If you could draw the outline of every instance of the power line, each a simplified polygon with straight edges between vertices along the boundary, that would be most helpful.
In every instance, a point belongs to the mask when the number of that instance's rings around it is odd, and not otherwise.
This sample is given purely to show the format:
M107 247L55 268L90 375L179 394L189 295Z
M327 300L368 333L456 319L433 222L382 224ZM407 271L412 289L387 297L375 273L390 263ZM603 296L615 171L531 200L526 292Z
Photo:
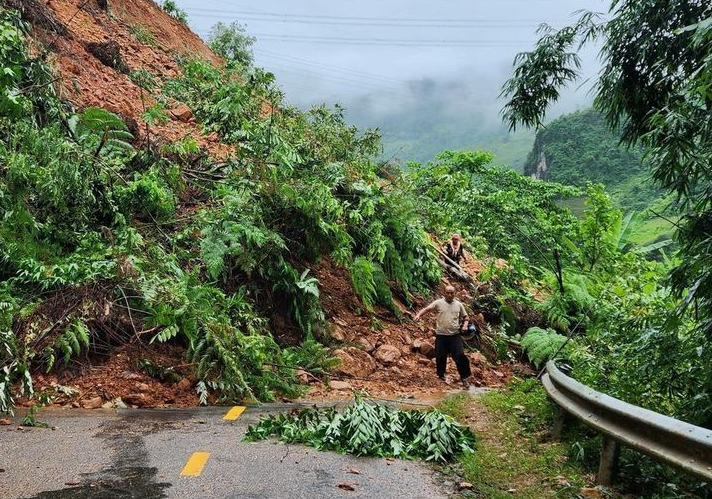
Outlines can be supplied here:
M268 18L226 13L213 13L215 14L190 12L190 17L195 18L218 19L224 19L225 15L233 15L237 17L239 21L266 22L272 23L338 26L383 27L406 28L428 28L451 29L500 29L533 28L539 27L542 23L523 23L519 24L507 23L500 23L492 24L483 22L475 23L440 24L431 22L413 23L403 23L383 21L355 21L323 20L295 19L280 19Z
M359 45L391 45L414 46L442 46L465 47L513 47L525 45L530 45L531 41L479 40L473 40L455 39L451 40L445 39L440 40L434 39L358 38L317 36L301 35L291 35L260 33L251 34L260 40L287 41L298 43L329 43Z
M268 63L266 65L269 69L274 68L281 70L302 74L315 76L322 79L336 83L344 83L356 85L363 88L367 87L374 90L385 91L392 91L396 90L396 86L389 86L373 83L368 79L360 79L357 77L351 77L320 72L297 66L284 65L284 63Z
M307 74L316 76L320 79L334 83L344 84L353 86L364 89L368 89L374 91L392 91L396 88L376 85L362 80L358 80L332 75L315 73L301 68L293 68L281 66L275 66L284 71L299 74Z
M255 53L264 55L266 57L278 60L298 63L305 66L320 69L325 69L335 73L340 73L349 76L367 77L381 81L385 83L391 83L402 84L405 80L387 77L382 75L349 68L322 63L320 62L287 55L262 49L254 49Z
M221 15L240 15L284 19L327 20L349 22L377 22L400 23L424 23L441 25L446 24L469 24L480 25L484 23L496 23L503 24L514 27L519 27L523 24L527 25L536 25L546 22L564 23L569 21L563 20L502 19L450 19L400 18L348 16L279 13L248 11L229 11L221 9L193 8L195 9L186 8L187 12L206 13L213 13Z

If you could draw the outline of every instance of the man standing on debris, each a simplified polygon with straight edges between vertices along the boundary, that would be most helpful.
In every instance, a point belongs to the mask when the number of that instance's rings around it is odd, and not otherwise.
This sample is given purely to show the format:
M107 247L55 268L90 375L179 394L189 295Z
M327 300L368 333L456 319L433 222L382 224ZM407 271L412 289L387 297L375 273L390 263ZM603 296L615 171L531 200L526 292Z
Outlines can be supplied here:
M464 252L461 240L461 236L458 234L453 234L450 240L446 245L445 252L449 259L456 263L459 266L461 259L466 260L464 256Z
M448 355L451 355L457 367L464 389L470 388L469 378L471 374L469 360L465 354L463 341L460 335L461 330L467 327L468 315L462 303L455 298L455 288L449 284L445 289L444 297L433 302L415 315L413 320L418 321L424 315L433 311L437 312L435 349L436 353L436 368L438 377L442 380L446 380L445 375Z

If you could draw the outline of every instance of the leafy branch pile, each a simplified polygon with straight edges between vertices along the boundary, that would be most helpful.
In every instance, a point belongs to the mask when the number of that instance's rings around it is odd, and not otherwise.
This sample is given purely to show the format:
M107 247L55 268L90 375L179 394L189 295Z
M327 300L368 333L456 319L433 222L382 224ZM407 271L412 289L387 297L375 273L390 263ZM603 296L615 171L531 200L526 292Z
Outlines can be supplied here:
M257 424L248 428L245 439L251 442L275 436L285 443L303 443L321 450L327 450L363 456L394 457L405 459L422 459L430 461L447 462L460 455L473 452L476 438L469 428L462 426L450 417L437 410L423 411L406 411L358 399L341 411L335 408L303 410L295 413L264 416Z

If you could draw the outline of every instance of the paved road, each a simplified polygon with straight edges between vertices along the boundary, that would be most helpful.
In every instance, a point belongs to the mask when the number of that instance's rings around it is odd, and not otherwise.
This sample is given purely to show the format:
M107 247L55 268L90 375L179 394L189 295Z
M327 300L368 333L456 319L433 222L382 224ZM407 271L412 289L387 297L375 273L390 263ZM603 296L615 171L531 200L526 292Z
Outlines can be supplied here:
M358 458L322 452L302 446L288 446L272 441L245 443L242 439L247 425L256 421L260 414L288 409L294 405L267 405L256 408L248 408L234 421L222 420L229 408L207 408L180 410L41 410L38 418L57 428L17 430L17 425L0 427L0 483L0 499L165 498L197 499L202 498L355 498L386 499L391 498L434 499L447 497L446 491L436 481L429 466L421 463L371 458ZM355 483L355 491L341 490L338 485L347 482ZM181 476L192 468L195 476ZM362 474L352 474L349 469L358 469Z

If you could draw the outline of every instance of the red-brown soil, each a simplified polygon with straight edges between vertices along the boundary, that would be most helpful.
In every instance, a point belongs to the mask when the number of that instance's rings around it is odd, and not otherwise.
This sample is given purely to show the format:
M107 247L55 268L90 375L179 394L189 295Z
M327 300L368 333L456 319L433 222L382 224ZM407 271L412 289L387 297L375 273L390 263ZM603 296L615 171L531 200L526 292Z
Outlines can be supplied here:
M85 406L93 399L100 398L102 403L112 403L119 397L128 407L197 406L199 401L195 389L195 380L191 377L189 368L184 365L184 350L177 346L165 345L153 345L149 347L138 344L128 344L114 349L109 356L102 359L79 360L72 365L55 373L35 375L36 391L51 390L58 385L65 386L78 390L78 394L73 397L57 398L58 405L68 404L74 407L97 408ZM173 382L169 381L162 382L152 377L139 366L139 362L149 359L153 364L166 367L174 366L175 372L184 377Z
M377 307L373 316L364 312L364 308L352 290L348 272L325 259L312 269L319 280L324 309L331 326L331 337L338 342L336 353L340 357L340 351L353 352L353 347L367 353L370 349L374 364L362 355L348 355L336 369L335 379L347 382L349 386L343 390L365 390L374 395L387 395L406 396L441 392L458 385L446 385L435 376L435 360L413 349L415 342L433 343L434 320L424 319L417 324L413 321L409 312L403 304L397 303L398 308L403 311L401 319L385 309ZM514 370L527 370L523 365L508 363L492 363L481 352L467 352L473 371L472 382L475 386L500 386L510 379ZM382 362L376 359L376 351L383 345L396 348L401 356L394 362ZM448 284L454 285L458 292L458 298L467 305L470 301L470 294L461 283L445 278L438 292ZM311 389L310 395L320 397L333 393L330 387L318 384ZM467 310L487 335L487 326L477 310ZM454 364L450 359L448 363L448 376L455 381L459 379ZM413 297L418 309L427 304L423 297Z
M88 51L89 44L115 41L119 46L121 59L129 71L145 69L159 81L178 76L181 70L175 60L175 54L201 57L220 64L220 58L210 51L203 41L188 28L168 15L153 2L146 0L111 0L108 13L100 8L94 0L51 0L45 4L60 23L66 26L68 34L63 37L36 25L34 34L43 41L54 45L53 61L59 77L58 89L62 97L72 102L78 108L101 107L137 122L141 136L145 139L145 122L140 118L146 108L153 104L152 99L131 81L128 75L104 64ZM169 142L179 141L189 137L195 139L200 147L216 158L223 158L233 151L233 147L220 143L216 134L203 135L197 123L188 115L178 119L169 113L170 121L166 124L149 127L151 136ZM155 39L155 44L147 45L138 41L132 32L138 29L151 33Z

